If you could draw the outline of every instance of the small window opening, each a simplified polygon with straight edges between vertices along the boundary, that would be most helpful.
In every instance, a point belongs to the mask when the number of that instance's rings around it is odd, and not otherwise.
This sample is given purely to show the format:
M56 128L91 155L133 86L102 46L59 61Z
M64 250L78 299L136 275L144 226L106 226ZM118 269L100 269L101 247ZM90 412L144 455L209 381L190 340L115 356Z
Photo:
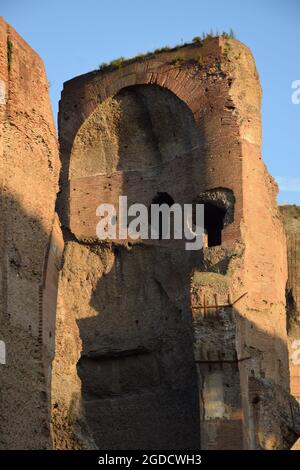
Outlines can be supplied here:
M170 207L174 204L174 200L173 199L168 193L164 192L158 192L156 196L153 198L152 203L153 204L157 204L159 205L166 204Z
M224 226L224 219L226 212L226 210L211 203L205 203L204 208L204 226L205 232L207 239L207 246L210 247L217 246L221 245L222 241L222 230Z
M158 192L154 197L152 200L151 205L154 204L160 205L167 204L170 208L174 203L174 199L166 192ZM161 241L162 237L162 215L160 212L159 217L159 238ZM150 205L149 212L149 227L151 224L151 207Z

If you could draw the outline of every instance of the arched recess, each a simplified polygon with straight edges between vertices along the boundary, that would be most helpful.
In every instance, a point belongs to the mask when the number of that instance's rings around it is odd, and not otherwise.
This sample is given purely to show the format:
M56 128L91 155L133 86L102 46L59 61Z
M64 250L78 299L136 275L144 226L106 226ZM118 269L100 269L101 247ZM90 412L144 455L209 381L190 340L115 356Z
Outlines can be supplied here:
M66 300L65 307L76 319L82 344L81 356L76 368L81 381L82 405L91 435L98 448L132 449L199 448L199 398L193 352L193 337L190 298L191 273L199 261L199 256L184 250L184 243L175 245L171 242L161 245L159 240L154 243L140 244L131 248L114 244L104 245L95 240L83 241L74 233L77 238L67 243L61 287L62 295ZM192 203L201 188L201 137L192 112L173 92L156 85L140 85L125 88L98 106L80 128L73 143L69 169L69 179L109 178L111 193L115 196L128 194L128 202L144 202L147 208L158 193L167 193L176 203ZM99 198L103 195L99 186Z
M195 80L194 73L187 67L179 71L177 67L170 66L169 63L152 65L148 63L141 68L137 65L132 64L123 69L114 71L108 74L100 74L93 72L66 83L64 87L63 107L61 104L58 118L60 146L62 165L60 180L61 191L57 200L57 210L64 225L69 225L69 168L74 142L77 136L90 118L100 107L119 94L121 90L148 85L154 85L172 93L189 109L193 116L200 133L202 133L203 117L207 110L209 104L204 82L200 79ZM205 174L204 167L202 173Z
M199 155L201 144L200 136L191 109L171 91L158 85L134 85L122 89L114 96L109 98L99 105L84 122L76 134L72 147L69 169L69 179L100 174L108 174L118 170L121 171L144 170L164 164L176 158L192 153Z

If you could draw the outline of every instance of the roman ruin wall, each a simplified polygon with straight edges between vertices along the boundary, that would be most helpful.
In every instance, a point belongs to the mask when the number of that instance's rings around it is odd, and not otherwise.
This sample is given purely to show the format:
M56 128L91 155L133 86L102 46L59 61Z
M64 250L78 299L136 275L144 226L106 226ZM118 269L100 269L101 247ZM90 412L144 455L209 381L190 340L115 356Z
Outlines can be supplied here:
M50 427L50 408L51 364L54 354L57 279L59 267L58 258L63 247L58 220L55 216L55 204L60 166L57 140L48 92L48 84L42 60L2 18L0 24L0 87L1 91L0 112L1 192L0 230L1 250L1 293L0 297L1 307L0 325L1 339L6 344L6 365L1 365L0 378L0 447L4 449L27 448L51 448ZM49 272L52 268L53 274L49 279Z
M0 339L6 344L6 364L0 364L0 448L105 449L290 449L300 436L299 389L299 368L293 360L298 331L297 257L298 208L281 208L280 213L276 203L277 187L261 159L260 82L250 50L235 39L219 37L152 54L74 78L64 84L59 111L59 135L60 159L43 62L10 26L0 20L0 60L1 244ZM129 204L204 204L206 244L200 251L186 251L184 240L99 240L95 232L99 218L95 211L101 203L118 204L120 194L127 196Z
M256 70L250 51L238 42L217 38L199 46L193 45L125 65L120 70L96 71L67 82L63 90L59 119L62 166L61 181L62 191L58 200L58 210L68 240L60 290L62 297L74 300L70 308L65 306L62 315L73 317L78 343L77 371L82 388L81 410L96 446L137 447L178 446L189 448L200 444L205 448L289 448L295 440L296 431L291 413L285 307L285 288L287 270L285 234L275 201L276 187L261 159L260 88ZM116 203L121 194L127 194L130 203L141 202L149 206L153 201L196 202L205 203L208 224L218 216L223 216L221 225L207 227L210 239L208 247L190 257L175 242L165 247L163 243L122 241L100 246L96 238L96 208L102 202ZM273 401L283 403L283 412L268 408L270 393ZM153 372L145 383L142 372L144 367ZM191 331L194 339L194 362L190 350ZM79 299L77 293L80 285L85 295ZM166 436L164 424L174 432ZM81 397L77 383L74 394ZM54 416L59 419L59 403ZM183 391L187 382L190 394ZM61 413L65 417L64 401Z

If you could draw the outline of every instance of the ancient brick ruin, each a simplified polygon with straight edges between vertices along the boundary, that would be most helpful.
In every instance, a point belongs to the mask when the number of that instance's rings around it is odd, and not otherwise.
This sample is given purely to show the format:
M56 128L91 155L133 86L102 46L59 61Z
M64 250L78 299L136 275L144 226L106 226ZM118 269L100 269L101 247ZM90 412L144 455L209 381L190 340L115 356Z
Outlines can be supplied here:
M59 153L43 62L9 25L0 20L0 121L1 183L0 240L1 248L0 339L6 344L6 364L0 364L0 448L55 449L291 449L300 436L300 365L294 360L296 340L300 339L299 244L300 212L297 206L276 207L277 187L261 159L260 83L251 53L244 45L233 39L218 37L125 62L122 66L93 71L65 83L59 107ZM198 252L185 250L179 241L100 242L96 236L96 207L102 202L116 203L121 194L127 194L129 203L139 202L149 206L153 202L204 203L208 246Z

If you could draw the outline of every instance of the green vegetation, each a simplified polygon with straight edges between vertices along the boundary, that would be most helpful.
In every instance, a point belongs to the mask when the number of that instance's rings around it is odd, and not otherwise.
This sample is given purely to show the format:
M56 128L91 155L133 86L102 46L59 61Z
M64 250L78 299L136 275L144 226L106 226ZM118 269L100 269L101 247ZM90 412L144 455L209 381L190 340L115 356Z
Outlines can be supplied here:
M165 47L159 48L154 50L154 54L170 51L172 49L168 46L163 46ZM179 46L175 46L174 49L177 49L178 47ZM152 52L148 53L148 54L152 54L150 53Z
M148 54L149 53L140 53L136 55L135 58L137 60L141 60L145 58Z
M12 62L13 46L13 44L8 38L7 43L7 56L8 66L8 70L10 73Z
M124 57L119 57L121 58L118 58L112 61L110 64L112 68L117 69L121 68L123 65L125 60Z
M230 30L229 37L232 39L236 39L235 34L232 28Z
M116 59L115 59L109 63L104 63L100 64L99 68L100 70L107 69L112 69L112 70L121 68L123 65L125 61L125 59L124 57L120 57Z
M235 34L232 28L231 28L229 33L224 32L222 33L222 37L226 38L227 39L235 39Z
M177 66L182 64L185 60L182 56L181 56L178 55L174 57L170 62L171 65L177 65Z
M199 45L203 45L203 38L202 40L200 36L195 36L192 40L192 42L197 44Z
M159 48L155 49L154 51L143 54L139 54L133 58L127 59L122 57L115 59L109 63L103 63L99 65L99 70L114 70L119 69L125 65L144 60L146 58L152 57L158 54L166 52L172 52L180 49L188 45L202 47L205 41L221 36L227 39L234 39L235 37L234 33L232 29L230 29L229 33L224 32L220 35L217 30L215 34L212 30L208 33L202 33L202 36L195 36L192 40L192 44L184 43L185 44L176 45L173 47L166 46ZM186 60L179 55L171 60L170 64L175 65L179 65L185 62L189 62L189 60ZM197 62L197 64L202 65L203 63L203 58L201 54L191 62Z
M109 67L109 63L104 62L99 65L99 70L103 70Z
M203 66L204 60L202 54L198 54L195 58L185 58L179 55L175 57L169 62L171 64L169 65L179 66L184 64L189 65L187 64L194 65Z

